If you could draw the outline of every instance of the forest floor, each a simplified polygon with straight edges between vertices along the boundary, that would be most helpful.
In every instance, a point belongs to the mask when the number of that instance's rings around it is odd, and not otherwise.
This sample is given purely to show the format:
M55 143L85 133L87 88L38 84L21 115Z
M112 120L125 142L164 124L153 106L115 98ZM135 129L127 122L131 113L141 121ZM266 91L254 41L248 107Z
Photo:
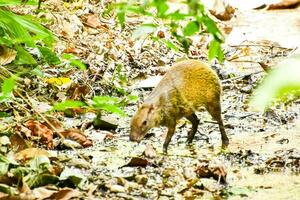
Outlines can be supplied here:
M162 154L162 146L166 132L166 128L155 128L151 130L149 136L139 143L129 141L129 131L130 119L136 110L136 104L128 105L125 109L127 116L122 118L112 114L105 116L119 125L114 134L91 127L83 131L94 144L88 148L76 149L48 150L49 154L80 177L87 180L81 187L80 193L76 193L78 198L135 199L278 199L299 199L300 195L300 118L300 100L274 106L264 113L252 111L247 104L255 87L266 73L262 68L262 63L269 68L300 49L300 8L284 10L237 10L235 15L229 22L219 22L221 27L233 27L230 33L226 34L224 47L226 59L223 65L213 63L213 67L217 70L223 86L222 109L225 126L230 142L228 149L221 152L221 141L218 127L207 112L197 112L200 122L194 141L190 146L185 143L187 132L191 126L186 119L180 120L168 150L168 155ZM102 13L105 8L104 4L72 3L64 4L59 1L46 1L50 12L44 15L52 22L47 25L62 40L58 42L56 49L59 53L66 49L76 49L85 62L89 64L89 71L77 74L68 72L70 77L85 81L94 88L94 94L105 93L105 87L102 87L103 79L110 80L116 66L121 62L124 66L122 71L128 80L127 84L140 99L147 96L157 81L151 82L165 73L166 69L179 58L184 57L184 53L174 53L163 46L156 44L149 39L132 43L129 34L139 19L131 18L125 31L121 31L112 19L100 19L96 28L91 27L91 22L82 23L84 15L91 10L95 13ZM63 119L66 127L80 127L91 115L86 115ZM197 53L190 57L203 60L202 52L193 46ZM45 73L53 73L50 69Z

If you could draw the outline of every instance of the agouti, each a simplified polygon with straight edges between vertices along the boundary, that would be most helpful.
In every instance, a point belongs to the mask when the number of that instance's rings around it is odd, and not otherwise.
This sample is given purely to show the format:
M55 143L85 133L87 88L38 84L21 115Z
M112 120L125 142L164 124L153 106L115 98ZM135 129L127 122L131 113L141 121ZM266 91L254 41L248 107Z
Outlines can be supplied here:
M176 123L180 118L185 117L192 123L192 128L188 133L187 142L191 143L197 130L199 120L194 113L204 106L211 115L218 123L221 134L222 142L222 148L224 149L228 146L229 142L228 138L225 132L221 115L220 97L221 93L221 87L219 79L215 72L205 63L197 60L185 60L179 62L172 66L149 96L145 100L143 104L139 106L137 111L131 120L130 141L141 141L146 134L151 128L159 126L166 126L168 129L167 135L163 147L163 152L167 153L168 146L175 131Z

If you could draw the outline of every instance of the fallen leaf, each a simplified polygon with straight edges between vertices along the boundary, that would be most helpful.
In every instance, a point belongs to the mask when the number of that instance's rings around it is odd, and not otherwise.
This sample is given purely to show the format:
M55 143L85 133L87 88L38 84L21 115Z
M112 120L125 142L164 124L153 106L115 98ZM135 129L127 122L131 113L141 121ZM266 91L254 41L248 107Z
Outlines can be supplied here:
M17 133L12 134L10 137L11 147L15 149L16 151L17 152L18 152L29 147L31 145L27 144L27 143L25 139L18 134L20 133L15 132Z
M39 187L32 190L32 192L31 192L33 196L37 199L44 199L48 198L53 194L57 192L58 191L49 189L45 186L41 187Z
M73 128L60 132L65 138L71 139L77 142L83 146L84 147L88 147L92 146L92 144L91 140L87 139L87 137L83 134L81 130Z
M160 38L165 38L165 33L164 32L160 30L160 31L157 32L157 36Z
M53 147L53 134L52 130L51 130L46 126L36 121L32 120L29 120L24 123L24 124L30 131L31 129L31 135L33 136L37 136L41 138L41 142L47 145L48 148L52 149Z
M5 46L1 45L0 46L0 65L5 65L10 63L14 60L15 60L17 53L16 51Z
M26 149L25 149L21 151L16 154L16 159L19 160L24 160L22 161L28 160L32 158L34 158L38 156L44 156L49 157L50 155L46 150L37 148L28 148Z
M93 28L99 28L103 26L101 24L98 16L93 14L89 14L89 15L84 16L83 19L85 22L85 24Z
M213 8L209 10L212 15L213 15L220 20L226 21L231 19L234 16L235 10L231 5L225 3L224 0L215 0L214 3Z
M65 53L69 53L73 54L78 55L82 54L83 52L81 49L73 47L68 47L62 52Z
M91 88L89 86L85 85L81 85L77 83L72 83L70 87L67 92L67 96L69 96L69 99L74 100L82 100L82 97L85 97L89 92L90 94Z
M76 189L66 188L64 188L55 193L50 196L49 199L64 200L68 200L74 198L79 198L79 197L81 193Z
M121 167L145 167L151 163L147 160L142 158L136 157L134 157L125 165Z
M195 171L198 177L203 178L211 178L211 177L216 180L223 184L226 184L226 178L227 174L224 168L225 167L220 166L216 166L212 167L209 166L209 162L205 161L203 162L202 162L196 167Z
M56 131L59 132L64 130L62 123L56 118L52 117L47 117L47 122L46 120L43 124L50 128L52 131Z
M272 4L268 5L267 10L283 9L295 8L296 7L300 4L300 0L282 0L282 1Z

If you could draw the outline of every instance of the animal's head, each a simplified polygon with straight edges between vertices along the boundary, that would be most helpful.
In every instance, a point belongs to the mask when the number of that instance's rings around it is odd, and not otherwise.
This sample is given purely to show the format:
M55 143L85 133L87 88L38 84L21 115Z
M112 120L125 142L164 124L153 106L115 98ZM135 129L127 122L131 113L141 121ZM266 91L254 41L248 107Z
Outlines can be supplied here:
M160 120L158 109L152 104L144 104L140 106L139 105L137 111L133 117L131 121L130 140L133 141L137 141L137 142L141 141L149 130L159 124L159 118Z

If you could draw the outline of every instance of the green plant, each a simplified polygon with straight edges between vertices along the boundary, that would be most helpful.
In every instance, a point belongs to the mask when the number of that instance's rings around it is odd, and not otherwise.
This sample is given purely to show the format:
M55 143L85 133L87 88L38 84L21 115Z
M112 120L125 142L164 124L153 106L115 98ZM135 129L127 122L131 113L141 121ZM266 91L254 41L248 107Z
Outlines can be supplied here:
M133 38L137 38L150 35L153 40L163 42L167 47L177 51L182 48L187 54L191 43L190 36L197 34L209 33L212 37L209 47L208 56L209 60L216 58L220 61L223 61L224 57L221 47L221 43L223 42L223 36L213 20L208 16L203 5L198 0L188 0L181 4L179 8L174 11L171 10L170 3L166 0L148 0L141 3L138 1L132 1L113 4L110 10L115 8L117 14L117 18L123 29L125 26L127 15L134 14L146 17L152 23L144 23L137 27L133 33ZM177 41L179 46L170 39L153 34L161 27L157 21L158 17L163 23L163 25Z
M50 51L49 48L51 48L53 43L55 39L52 33L44 27L35 21L34 17L28 16L21 16L14 13L8 10L4 5L18 5L22 1L14 1L7 3L0 0L0 46L6 46L4 47L15 49L17 52L17 57L14 63L17 64L26 64L33 65L37 64L36 59L30 54L30 49L37 48L46 62L48 61L47 56ZM49 57L53 58L53 54ZM32 3L35 1L28 1Z
M280 101L286 101L292 99L299 98L300 94L300 54L292 56L277 65L274 70L273 70L265 77L263 81L255 91L255 92L251 99L250 104L254 109L263 111L270 106L275 102L279 100Z
M4 80L4 81L1 86L0 101L0 102L4 101L9 98L10 98L10 97L15 85L15 80L16 76L13 76L9 78Z
M64 111L68 109L77 108L83 108L89 110L96 110L99 112L105 111L110 113L114 113L119 115L123 117L126 116L126 115L122 109L122 108L130 102L136 101L137 97L132 95L128 95L123 98L120 98L108 96L94 96L90 104L85 103L80 101L67 100L56 104L52 107L52 111Z

